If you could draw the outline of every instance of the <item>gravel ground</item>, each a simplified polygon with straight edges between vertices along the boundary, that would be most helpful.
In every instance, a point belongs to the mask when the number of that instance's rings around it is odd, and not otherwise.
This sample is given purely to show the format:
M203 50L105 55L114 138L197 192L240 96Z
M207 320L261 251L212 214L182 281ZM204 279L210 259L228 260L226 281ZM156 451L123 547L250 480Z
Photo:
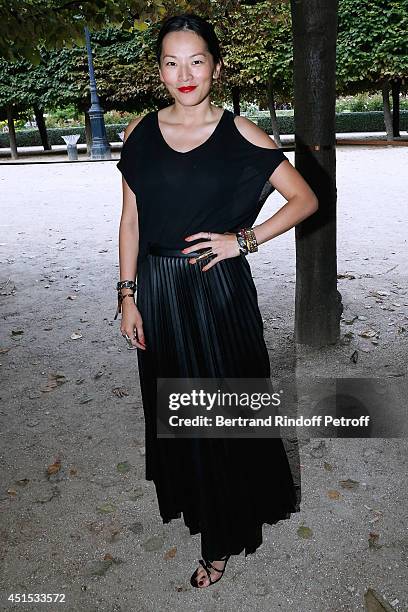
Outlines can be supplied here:
M118 276L117 249L121 199L121 178L113 162L0 167L2 214L0 300L3 322L0 339L2 380L1 407L0 579L3 610L129 611L226 612L235 611L332 612L364 610L364 591L372 586L399 612L408 611L407 548L407 439L301 439L302 511L275 526L264 525L264 542L255 555L233 557L221 582L201 592L188 584L200 552L199 535L191 537L181 519L162 525L153 483L144 480L144 427L138 382L136 352L126 350L113 314L116 307L114 285ZM281 377L294 368L300 377L379 378L400 391L406 382L408 322L406 210L407 177L405 148L337 148L338 196L338 273L346 276L337 282L344 304L340 343L320 350L294 345L293 332L295 275L294 229L267 243L250 260L257 289L274 376ZM65 593L65 603L13 603L7 599L11 593ZM270 197L257 221L269 217L285 202L277 192ZM358 334L372 330L377 333L367 338ZM349 358L358 351L357 363Z

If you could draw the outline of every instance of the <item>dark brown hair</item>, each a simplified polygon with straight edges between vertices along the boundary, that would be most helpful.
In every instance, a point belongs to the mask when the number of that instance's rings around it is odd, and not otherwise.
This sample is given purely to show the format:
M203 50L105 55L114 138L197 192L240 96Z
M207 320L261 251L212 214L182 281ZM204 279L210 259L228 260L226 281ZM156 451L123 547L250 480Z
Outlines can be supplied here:
M176 31L190 31L194 32L203 38L207 45L208 50L213 58L214 64L221 62L221 67L223 67L223 62L221 54L219 41L212 24L198 15L193 13L185 13L169 17L164 21L159 32L156 44L156 58L159 65L160 65L162 49L162 43L166 34Z

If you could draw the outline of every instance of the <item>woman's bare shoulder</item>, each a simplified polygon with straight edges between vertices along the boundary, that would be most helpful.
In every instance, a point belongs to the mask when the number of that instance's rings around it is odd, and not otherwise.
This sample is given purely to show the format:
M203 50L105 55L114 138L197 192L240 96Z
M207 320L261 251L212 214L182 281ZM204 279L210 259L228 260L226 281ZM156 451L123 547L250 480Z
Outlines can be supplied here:
M237 115L234 119L235 124L238 130L244 138L253 144L260 147L265 148L269 148L274 149L278 148L276 144L272 138L263 130L259 127L253 122L245 117Z
M146 113L143 115L138 116L131 120L127 126L124 131L125 136L124 137L124 141L127 139L135 128L146 115L148 113Z

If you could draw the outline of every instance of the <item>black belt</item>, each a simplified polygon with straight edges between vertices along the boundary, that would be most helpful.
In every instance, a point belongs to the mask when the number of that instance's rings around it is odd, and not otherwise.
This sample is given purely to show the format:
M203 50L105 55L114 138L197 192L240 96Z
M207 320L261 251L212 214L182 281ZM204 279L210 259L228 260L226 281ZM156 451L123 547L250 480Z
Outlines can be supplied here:
M180 249L172 249L160 246L161 245L150 245L148 251L149 254L155 255L175 257L186 257L190 258L195 257L203 253L205 250L196 251L188 253L182 253Z

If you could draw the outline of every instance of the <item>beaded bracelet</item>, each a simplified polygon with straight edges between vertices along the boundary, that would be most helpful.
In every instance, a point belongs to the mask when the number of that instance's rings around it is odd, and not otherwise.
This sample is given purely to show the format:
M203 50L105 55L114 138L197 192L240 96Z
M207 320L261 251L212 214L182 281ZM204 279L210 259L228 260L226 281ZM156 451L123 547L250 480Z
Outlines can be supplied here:
M247 256L249 251L248 250L248 249L245 238L243 236L239 231L237 234L236 232L236 236L238 243L240 252Z
M118 314L122 312L122 302L124 298L129 297L134 297L137 286L137 282L130 280L126 280L122 281L118 281L116 287L118 294L118 303L115 316L114 315L114 320L118 319L117 318ZM127 293L124 295L122 295L121 290L123 288L128 288L134 291L133 293Z
M133 290L134 290L137 288L137 284L135 281L129 280L125 280L121 281L118 281L116 287L117 290L120 291L120 289L125 288L129 288Z

